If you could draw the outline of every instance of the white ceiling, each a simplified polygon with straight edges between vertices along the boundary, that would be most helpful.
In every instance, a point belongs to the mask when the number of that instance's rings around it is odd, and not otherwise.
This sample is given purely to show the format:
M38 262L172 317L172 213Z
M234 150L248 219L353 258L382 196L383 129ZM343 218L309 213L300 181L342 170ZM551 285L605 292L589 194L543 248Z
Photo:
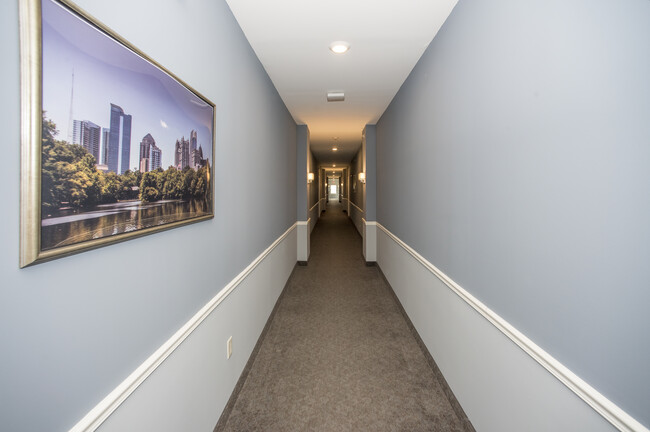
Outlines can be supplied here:
M458 0L226 0L253 48L296 122L309 125L312 152L322 164L329 165L333 163L343 165L349 162L359 147L364 126L377 121L448 16ZM339 40L349 41L351 48L346 54L336 55L329 50L330 43ZM345 91L345 102L326 102L327 91ZM335 136L339 152L331 152Z

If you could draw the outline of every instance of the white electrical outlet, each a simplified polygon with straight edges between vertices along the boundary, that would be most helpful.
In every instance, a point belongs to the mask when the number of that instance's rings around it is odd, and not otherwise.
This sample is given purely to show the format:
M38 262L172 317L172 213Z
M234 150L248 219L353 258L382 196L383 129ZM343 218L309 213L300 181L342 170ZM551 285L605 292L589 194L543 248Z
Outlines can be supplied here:
M228 338L227 343L227 359L229 359L231 357L232 353L232 336Z

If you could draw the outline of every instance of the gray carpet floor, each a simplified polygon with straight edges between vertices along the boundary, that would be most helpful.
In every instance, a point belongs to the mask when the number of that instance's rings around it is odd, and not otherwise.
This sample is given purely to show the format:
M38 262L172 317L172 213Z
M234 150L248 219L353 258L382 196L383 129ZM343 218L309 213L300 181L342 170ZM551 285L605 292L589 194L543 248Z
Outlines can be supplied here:
M361 249L361 238L339 205L331 205L323 214L311 235L311 253L308 265L296 267L218 424L214 431L472 431L472 427L412 327L378 267L365 265Z

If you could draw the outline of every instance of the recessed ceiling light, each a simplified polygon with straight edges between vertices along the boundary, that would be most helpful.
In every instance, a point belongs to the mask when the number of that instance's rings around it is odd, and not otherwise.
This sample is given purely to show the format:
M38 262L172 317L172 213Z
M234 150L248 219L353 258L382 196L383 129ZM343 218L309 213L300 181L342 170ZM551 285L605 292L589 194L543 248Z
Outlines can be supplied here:
M332 150L333 151L335 152L339 150L338 149L337 147L333 147Z
M342 54L348 51L350 47L350 43L343 41L335 41L330 44L329 49L336 54Z
M334 165L333 163L333 167L336 167L335 163Z

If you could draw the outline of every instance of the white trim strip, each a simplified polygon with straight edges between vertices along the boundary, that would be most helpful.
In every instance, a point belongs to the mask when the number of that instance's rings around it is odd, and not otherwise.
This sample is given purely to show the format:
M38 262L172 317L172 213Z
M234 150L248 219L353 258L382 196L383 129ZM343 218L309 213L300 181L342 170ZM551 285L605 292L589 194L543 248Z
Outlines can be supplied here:
M614 426L622 432L650 432L650 430L636 420L558 361L501 317L473 296L418 253L383 226L377 221L376 225L388 236L444 283L457 295L498 329L584 401Z
M366 221L365 218L362 218L362 221L365 225L370 226L378 226L378 223L375 221Z
M357 209L362 213L365 213L363 209L362 209L356 205L350 200L348 200L349 204L356 208Z
M298 222L293 225L228 284L169 339L97 405L68 432L90 432L94 431L146 380L174 351L211 313L297 226Z
M307 218L309 219L306 221L297 221L296 224L298 226L306 226L310 224L311 218Z
M310 213L315 207L316 207L320 204L320 200L316 202L309 210Z

